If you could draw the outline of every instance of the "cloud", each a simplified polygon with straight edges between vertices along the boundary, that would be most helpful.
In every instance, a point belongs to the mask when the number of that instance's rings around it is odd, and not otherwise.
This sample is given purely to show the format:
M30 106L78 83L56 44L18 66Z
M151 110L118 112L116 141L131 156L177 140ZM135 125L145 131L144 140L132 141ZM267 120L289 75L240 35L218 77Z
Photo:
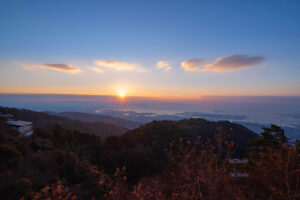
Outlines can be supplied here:
M73 73L78 72L81 70L78 67L67 64L42 64L41 67L43 68L47 68L55 70L63 71Z
M169 64L168 62L164 61L158 61L157 64L157 68L162 70L167 71L171 70L172 68Z
M30 65L17 61L12 61L12 63L20 67L21 67L26 70L35 72L37 67L32 65Z
M104 72L101 68L95 67L91 67L91 69L97 73L103 73Z
M35 69L33 67L27 66L24 65L23 67L22 65L23 69L31 71L35 71Z
M118 61L104 60L96 60L95 63L97 65L106 68L111 69L117 71L133 71L142 72L146 71L145 69L140 67L136 65L123 62Z
M205 60L201 59L191 59L186 61L181 62L182 69L183 68L185 69L183 70L190 71L198 71L204 69L206 64L208 63Z
M227 72L234 71L240 69L249 67L257 64L263 62L264 58L265 57L257 56L250 57L246 55L232 55L232 56L217 58L213 63L209 63L202 59L193 59L182 62L181 65L185 70L190 71L203 71L222 72Z
M234 55L232 56L224 57L216 59L212 64L207 65L208 70L219 72L223 72L232 71L243 68L246 68L257 64L263 61L265 59L264 58L260 56L256 56L250 57L246 55Z

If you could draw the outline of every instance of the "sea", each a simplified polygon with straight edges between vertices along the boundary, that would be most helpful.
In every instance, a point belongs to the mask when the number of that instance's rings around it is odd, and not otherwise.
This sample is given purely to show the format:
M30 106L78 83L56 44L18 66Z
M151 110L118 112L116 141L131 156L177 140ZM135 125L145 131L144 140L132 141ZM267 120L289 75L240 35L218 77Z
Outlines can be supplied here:
M256 133L260 133L262 127L269 126L271 123L283 127L292 144L296 139L300 139L300 96L291 97L285 96L206 96L196 99L163 99L140 97L128 97L122 98L115 96L79 95L32 94L0 94L0 106L26 109L43 112L80 112L118 117L142 123L147 123L156 120L178 120L192 118L202 118L213 121L225 120L241 124L245 126Z

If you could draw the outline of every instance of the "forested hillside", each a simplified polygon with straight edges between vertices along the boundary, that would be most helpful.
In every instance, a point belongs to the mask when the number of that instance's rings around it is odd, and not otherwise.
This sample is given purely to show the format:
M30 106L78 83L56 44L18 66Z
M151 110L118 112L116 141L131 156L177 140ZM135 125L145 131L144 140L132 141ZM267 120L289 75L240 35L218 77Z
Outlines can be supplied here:
M99 136L103 139L109 136L114 135L120 135L124 133L128 130L127 128L118 126L112 123L96 122L89 122L77 120L72 120L65 117L51 115L43 112L37 112L29 110L24 109L20 109L0 107L0 111L6 113L10 113L14 115L15 119L28 121L33 122L34 127L46 128L47 129L53 127L54 124L60 124L64 128L92 134Z

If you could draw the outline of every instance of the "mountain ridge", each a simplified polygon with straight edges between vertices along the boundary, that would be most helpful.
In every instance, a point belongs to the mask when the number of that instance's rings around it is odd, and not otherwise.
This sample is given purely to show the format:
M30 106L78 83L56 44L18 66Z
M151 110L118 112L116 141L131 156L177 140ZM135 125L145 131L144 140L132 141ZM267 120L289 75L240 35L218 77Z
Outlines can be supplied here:
M87 122L76 120L71 120L65 117L52 115L44 112L38 112L25 109L9 108L4 107L0 107L0 111L5 113L9 113L14 115L16 119L20 120L29 121L33 122L34 128L43 128L47 129L52 128L55 124L59 124L64 128L72 130L76 130L82 132L92 134L99 136L103 139L109 136L114 135L120 135L124 133L128 130L127 128L118 126L110 123L96 122Z

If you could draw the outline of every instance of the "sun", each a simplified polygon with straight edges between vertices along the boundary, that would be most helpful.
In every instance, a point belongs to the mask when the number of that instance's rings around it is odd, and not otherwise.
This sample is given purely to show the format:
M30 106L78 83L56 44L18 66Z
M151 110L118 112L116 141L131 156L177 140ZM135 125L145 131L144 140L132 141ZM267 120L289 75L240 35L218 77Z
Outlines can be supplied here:
M122 98L124 98L126 96L126 92L124 91L120 91L119 93L119 97Z

